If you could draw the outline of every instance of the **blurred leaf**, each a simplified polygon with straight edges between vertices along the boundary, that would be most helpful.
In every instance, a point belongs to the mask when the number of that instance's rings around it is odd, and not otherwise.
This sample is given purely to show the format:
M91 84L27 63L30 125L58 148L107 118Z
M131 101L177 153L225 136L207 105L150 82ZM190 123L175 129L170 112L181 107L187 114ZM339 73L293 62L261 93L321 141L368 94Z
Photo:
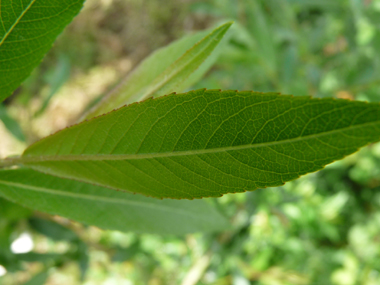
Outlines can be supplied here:
M40 171L64 177L161 198L188 198L216 197L228 193L250 191L261 188L281 185L302 175L322 169L326 165L356 151L361 147L380 139L380 104L329 99L313 99L309 97L296 97L274 93L264 93L210 90L198 90L187 93L162 97L130 105L89 121L73 126L41 140L30 146L20 158L2 161L3 165L20 163Z
M32 213L32 211L17 204L11 202L2 198L0 198L0 220L4 219L8 221L14 221L22 219L29 217Z
M15 120L7 114L7 112L6 107L2 104L0 102L0 120L4 123L5 127L9 130L11 134L19 140L23 142L25 142L25 137L21 128L16 120Z
M74 232L67 228L55 222L47 220L34 217L30 219L29 218L29 223L33 229L40 233L41 234L46 236L56 241L62 241L60 240L70 241L74 240L78 238L76 234Z
M1 2L0 33L0 103L12 93L40 62L44 55L51 47L55 39L62 31L66 25L70 23L75 15L79 12L82 7L84 0L4 0Z
M16 262L13 254L10 249L12 241L13 231L14 233L16 223L10 219L8 221L7 217L0 213L0 264L5 267L9 271L13 271L20 270L18 262Z
M142 100L151 97L157 97L177 91L178 92L182 91L193 84L200 79L216 60L216 56L209 57L221 41L232 23L228 22L215 29L198 42L198 40L206 34L205 32L197 33L191 36L186 37L168 46L157 51L140 64L123 85L118 88L93 108L85 117L87 119L103 114L126 104Z
M42 254L33 252L29 252L27 253L19 254L15 254L15 256L17 259L18 260L28 262L40 262L45 263L52 260L57 260L55 259L61 258L62 254L56 254L52 253Z
M257 43L259 50L260 57L262 58L262 65L266 71L269 76L276 80L275 75L276 66L277 62L277 57L276 50L273 37L272 36L271 27L269 22L267 18L267 14L263 12L263 8L258 1L251 1L247 3L247 9L246 9L248 25L251 31L252 36Z
M41 107L35 114L35 116L38 116L42 114L48 105L51 99L59 90L64 83L68 80L70 73L70 62L68 57L64 55L61 54L58 59L58 63L53 72L48 76L47 80L50 87L49 95L47 97L43 102Z
M283 82L287 85L296 77L295 75L298 57L298 52L295 46L291 44L284 48L283 60L282 67L282 78Z
M288 2L292 4L295 3L303 6L320 7L330 8L331 7L340 7L346 3L348 1L344 0L336 0L332 1L328 0L287 0Z
M141 247L140 246L140 242L141 241L137 240L127 248L124 248L118 247L116 252L112 258L112 261L117 262L122 262L130 260L138 253L141 253L142 251Z
M25 285L41 285L45 284L46 281L48 277L48 273L47 270L45 270L35 275L28 281L22 284Z
M138 195L130 194L84 183L63 179L47 175L28 169L0 170L0 195L10 200L31 208L51 214L56 214L105 229L124 231L133 231L143 233L174 234L183 234L197 231L204 232L221 231L229 225L226 221L213 207L203 201L191 201L159 200Z
M80 277L81 281L84 281L89 265L89 261L88 248L87 244L81 241L78 245L78 262L81 274L80 273Z

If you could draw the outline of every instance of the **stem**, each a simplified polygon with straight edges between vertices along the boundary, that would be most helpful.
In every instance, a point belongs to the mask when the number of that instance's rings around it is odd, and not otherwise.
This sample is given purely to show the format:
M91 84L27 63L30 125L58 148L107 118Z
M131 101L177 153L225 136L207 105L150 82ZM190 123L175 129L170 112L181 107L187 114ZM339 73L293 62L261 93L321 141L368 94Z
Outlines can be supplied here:
M19 157L12 157L14 158L10 158L0 159L0 168L4 168L16 165L21 163L22 159Z
M196 262L191 268L188 272L188 273L183 280L181 284L184 285L193 285L198 284L198 283L203 276L205 272L209 266L211 261L212 254L211 250L204 255L196 261Z

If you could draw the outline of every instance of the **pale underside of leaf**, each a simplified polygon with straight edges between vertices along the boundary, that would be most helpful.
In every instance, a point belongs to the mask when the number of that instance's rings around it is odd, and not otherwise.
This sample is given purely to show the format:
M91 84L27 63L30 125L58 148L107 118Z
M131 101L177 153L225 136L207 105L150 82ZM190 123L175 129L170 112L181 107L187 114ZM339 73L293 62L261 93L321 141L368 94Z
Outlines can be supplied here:
M224 35L230 27L232 23L228 22L215 29L208 34L201 32L180 40L154 53L139 65L123 83L110 93L89 112L83 119L89 119L120 107L124 105L143 100L150 97L157 97L177 91L182 91L200 78L211 66L217 57L214 56L210 57L222 40Z
M143 233L176 234L181 234L198 231L214 231L221 230L228 226L227 221L210 205L203 201L189 201L161 200L115 191L101 187L46 175L29 169L0 170L0 195L10 200L30 208L53 214L56 214L105 229L110 229L124 231L133 231Z
M380 139L380 104L329 99L313 99L309 97L295 97L270 93L262 93L210 90L198 90L192 92L163 97L124 107L105 115L63 130L32 145L17 162L50 174L84 181L123 190L161 198L199 198L253 190L260 188L280 185L301 175L318 170L332 162L354 152L359 148Z

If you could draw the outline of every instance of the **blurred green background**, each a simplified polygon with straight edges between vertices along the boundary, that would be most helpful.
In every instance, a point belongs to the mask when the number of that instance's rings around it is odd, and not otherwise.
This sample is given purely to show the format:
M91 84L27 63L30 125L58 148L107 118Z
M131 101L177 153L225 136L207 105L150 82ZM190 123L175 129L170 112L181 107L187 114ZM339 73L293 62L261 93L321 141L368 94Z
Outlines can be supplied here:
M252 284L300 284L375 285L380 283L380 144L374 144L322 170L280 187L259 190L247 193L227 195L211 200L233 224L232 230L214 234L192 234L184 236L160 236L108 231L32 211L0 199L0 284L150 284L221 284L245 285ZM204 29L229 20L235 20L217 63L194 88L214 88L280 92L291 94L373 101L380 102L380 0L164 0L87 0L85 7L60 37L41 65L19 89L0 108L0 157L20 153L26 145L74 122L92 102L107 92L149 53L193 31Z

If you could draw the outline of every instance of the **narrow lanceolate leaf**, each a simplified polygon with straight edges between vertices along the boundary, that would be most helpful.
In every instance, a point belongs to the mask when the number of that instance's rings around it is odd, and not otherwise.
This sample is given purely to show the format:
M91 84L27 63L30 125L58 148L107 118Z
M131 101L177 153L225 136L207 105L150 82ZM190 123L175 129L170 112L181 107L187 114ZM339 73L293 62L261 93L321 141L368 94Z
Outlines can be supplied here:
M2 101L12 93L40 62L44 55L51 47L54 41L64 28L80 10L83 4L84 0L2 0L0 3L0 102Z
M0 170L0 196L30 208L51 214L57 214L77 221L107 229L145 233L172 234L182 234L199 231L215 231L222 230L228 227L228 222L210 205L204 201L195 201L161 200L145 197L141 195L134 195L84 183L60 178L44 174L28 169Z
M109 187L156 197L185 198L197 198L222 195L228 193L248 191L271 186L277 186L307 173L316 171L370 143L380 140L380 104L330 99L313 99L309 97L296 97L271 93L264 93L208 90L198 90L187 93L162 97L131 105L86 122L65 129L30 146L19 159L3 161L3 164L21 163L40 171L63 177L71 178Z
M217 57L218 53L211 55L215 49L220 43L232 23L228 22L210 32L204 31L181 39L164 48L157 51L141 63L129 77L119 86L92 109L84 118L88 119L103 114L121 106L142 100L151 97L156 97L171 93L175 91L182 91L189 87L201 78L206 71L212 66Z

